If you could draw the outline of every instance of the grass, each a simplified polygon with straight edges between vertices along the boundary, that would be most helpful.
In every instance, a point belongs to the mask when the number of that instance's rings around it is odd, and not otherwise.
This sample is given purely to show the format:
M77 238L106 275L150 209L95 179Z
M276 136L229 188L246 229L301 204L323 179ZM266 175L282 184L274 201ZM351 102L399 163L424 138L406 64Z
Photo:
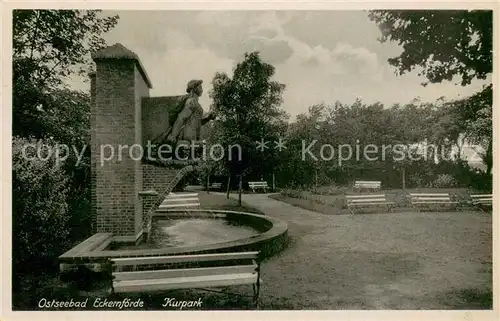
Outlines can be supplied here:
M238 201L231 198L227 199L225 195L217 194L212 192L208 193L204 191L198 192L200 203L200 207L204 209L211 209L226 210L247 212L252 213L259 214L263 215L264 213L253 208L244 206L242 205L238 205Z

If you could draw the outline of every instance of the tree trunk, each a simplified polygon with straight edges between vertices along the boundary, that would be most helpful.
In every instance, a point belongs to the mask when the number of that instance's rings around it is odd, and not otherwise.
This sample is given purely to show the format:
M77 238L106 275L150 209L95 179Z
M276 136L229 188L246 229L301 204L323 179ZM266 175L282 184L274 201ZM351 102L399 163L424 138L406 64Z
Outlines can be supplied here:
M238 190L239 194L238 199L238 203L241 207L242 203L242 175L240 175L239 178L239 185Z
M206 189L208 194L210 191L210 176L211 175L207 174L206 187L207 185Z
M276 185L275 184L275 175L273 172L272 177L272 191L275 192Z
M402 171L402 182L403 190L407 189L406 188L406 180L405 169L403 166Z
M231 174L229 174L228 178L227 187L226 198L229 199L230 189L231 178Z
M487 167L486 172L489 176L491 174L493 163L493 154L492 147L493 141L491 138L489 142L484 160L484 163L485 161Z

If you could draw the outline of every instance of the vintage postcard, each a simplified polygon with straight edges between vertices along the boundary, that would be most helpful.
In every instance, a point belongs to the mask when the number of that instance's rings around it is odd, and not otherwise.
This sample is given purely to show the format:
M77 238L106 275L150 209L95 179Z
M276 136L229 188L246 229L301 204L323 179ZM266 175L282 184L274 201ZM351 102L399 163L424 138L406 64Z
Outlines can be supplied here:
M350 319L422 318L492 320L499 318L493 268L495 210L493 193L494 153L500 146L493 141L493 105L497 98L494 59L498 3L346 3L140 3L71 3L6 2L2 5L4 133L7 159L2 174L4 196L1 318L89 318L88 310L113 319L112 312L135 311L127 318L205 318L205 312L252 311L266 318L285 317L266 313L289 310L291 318ZM226 317L259 318L242 313ZM299 313L322 309L323 315Z

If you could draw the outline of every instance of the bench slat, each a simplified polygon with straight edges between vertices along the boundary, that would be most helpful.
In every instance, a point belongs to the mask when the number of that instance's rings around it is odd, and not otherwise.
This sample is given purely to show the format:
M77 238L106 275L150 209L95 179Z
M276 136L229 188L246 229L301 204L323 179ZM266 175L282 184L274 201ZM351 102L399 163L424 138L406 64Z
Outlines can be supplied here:
M166 198L163 202L163 203L178 202L196 201L199 201L199 198L194 197L190 197L188 198Z
M351 206L357 206L374 205L391 205L396 203L392 202L384 201L386 202L370 203L353 203L348 205Z
M419 200L424 200L422 201L431 200L448 200L451 198L449 197L445 197L441 196L437 197L423 196L421 197L415 197L412 199Z
M252 265L244 265L228 266L216 267L200 268L178 269L154 270L122 272L114 272L115 281L130 280L160 279L184 277L189 277L213 275L233 274L250 273L254 273L258 265L254 264Z
M134 265L151 264L167 264L171 263L194 262L212 261L235 260L254 259L258 257L258 251L252 252L221 253L193 255L164 256L140 257L116 258L111 259L112 262L118 266Z
M458 202L450 200L436 200L438 201L433 200L421 201L419 200L411 203L416 204L453 204L458 203Z
M445 196L449 197L449 193L410 193L408 194L412 197L429 196Z
M190 277L185 277L166 279L131 280L114 282L113 286L115 293L132 292L139 292L163 290L181 289L188 288L219 287L235 285L254 284L257 282L258 273L240 273L238 274L233 274Z
M350 203L354 203L353 204L357 203L361 203L378 202L386 202L388 201L384 198L371 198L369 199L362 199L350 200L346 200Z
M188 203L172 204L163 204L163 202L160 206L160 208L163 207L178 207L195 206L200 206L200 203Z
M357 199L363 199L372 197L373 198L379 198L386 197L386 195L384 194L367 194L365 195L346 195L346 198Z
M377 189L381 188L381 181L355 181L354 183L354 187L357 188L372 188Z

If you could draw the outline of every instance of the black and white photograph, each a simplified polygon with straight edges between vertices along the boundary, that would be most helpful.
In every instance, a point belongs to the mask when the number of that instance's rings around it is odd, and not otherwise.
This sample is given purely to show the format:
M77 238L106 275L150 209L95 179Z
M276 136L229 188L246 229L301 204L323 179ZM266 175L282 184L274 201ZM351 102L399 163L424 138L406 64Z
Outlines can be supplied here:
M6 126L10 168L4 170L11 201L5 211L11 247L2 257L4 292L10 292L10 311L239 311L310 310L363 311L378 310L491 311L483 320L494 320L493 267L493 175L494 171L493 110L494 7L409 9L383 7L319 10L264 9L259 10L163 9L150 9L137 1L133 10L88 8L10 8L1 24L11 30L3 50L12 72L3 87L11 96Z

